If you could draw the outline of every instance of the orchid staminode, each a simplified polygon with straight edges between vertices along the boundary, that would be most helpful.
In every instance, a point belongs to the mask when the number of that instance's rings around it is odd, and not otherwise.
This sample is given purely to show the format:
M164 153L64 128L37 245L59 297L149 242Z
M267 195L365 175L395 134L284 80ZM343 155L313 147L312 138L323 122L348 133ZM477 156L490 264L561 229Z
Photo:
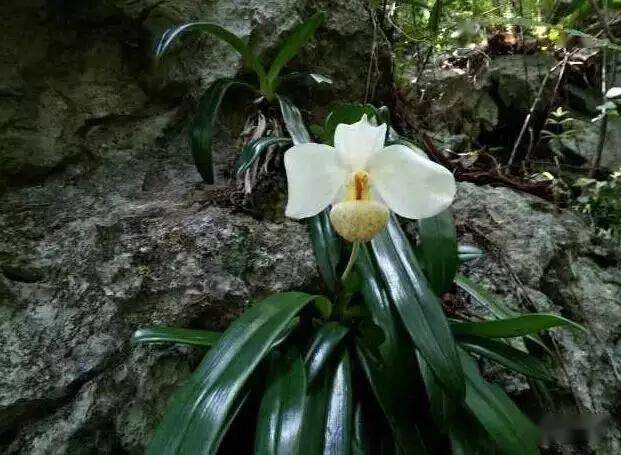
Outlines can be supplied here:
M288 201L285 216L298 219L314 216L332 204L330 219L336 231L345 239L352 242L368 242L387 225L390 210L405 218L418 219L434 216L449 207L453 200L456 189L454 177L450 171L428 159L422 150L399 145L384 146L387 125L373 126L364 115L360 121L351 125L339 124L336 128L333 147L324 144L308 143L295 145L285 153L284 161L288 180Z

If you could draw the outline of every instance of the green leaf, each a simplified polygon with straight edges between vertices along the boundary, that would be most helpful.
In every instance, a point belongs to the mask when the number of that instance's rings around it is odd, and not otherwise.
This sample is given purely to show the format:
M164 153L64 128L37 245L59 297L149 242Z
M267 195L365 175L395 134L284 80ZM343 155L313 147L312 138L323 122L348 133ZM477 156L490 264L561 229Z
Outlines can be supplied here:
M396 315L371 256L368 245L361 245L356 264L357 270L362 277L361 292L366 307L369 311L372 323L382 331L383 337L377 340L364 334L356 339L356 353L371 388L385 416L397 444L403 453L425 453L425 448L417 428L413 412L417 404L412 398L411 389L415 379L414 350Z
M353 404L351 374L351 363L349 353L345 350L337 366L328 396L328 403L326 411L326 421L324 439L324 454L338 455L351 453L351 444L353 429Z
M500 448L508 455L530 455L539 454L538 445L540 438L539 430L517 407L498 385L487 383L481 376L475 362L464 351L460 352L466 377L466 387L465 406L471 412Z
M298 453L305 405L307 383L304 364L299 353L289 352L285 354L274 352L270 362L270 371L267 382L267 387L261 401L258 418L254 453L258 455L275 455L279 454L286 455Z
M504 302L493 295L488 291L483 286L460 274L457 274L455 278L455 283L461 288L469 294L477 301L489 309L489 310L495 317L500 319L513 317L521 314L512 309Z
M305 362L308 374L308 382L312 383L349 331L349 329L337 322L328 322L321 326L315 334L305 357Z
M488 309L496 319L505 319L515 317L521 314L511 308L502 300L492 294L485 288L481 285L458 273L455 278L455 283L461 288L469 294L477 301ZM550 353L549 349L537 334L531 334L526 337L539 346L547 352Z
M325 18L324 12L318 12L296 27L283 43L272 63L267 75L267 84L272 92L276 90L277 86L277 80L281 70L289 61L299 53L301 49L313 36L317 28L321 25Z
M199 31L208 33L217 38L226 42L234 48L241 56L246 66L256 72L260 82L266 79L266 75L265 70L257 57L243 41L234 34L223 28L215 24L204 22L193 22L180 25L167 30L162 36L156 48L156 56L161 57L168 48L178 37L187 32L192 31Z
M245 145L242 150L238 159L237 166L237 174L239 175L246 171L260 156L263 153L271 146L276 145L280 147L291 144L291 139L282 137L271 137L261 137L254 140Z
M284 122L294 144L294 145L312 142L311 137L306 127L300 111L288 98L281 95L276 95L279 101L279 103Z
M462 411L459 419L454 420L449 432L449 438L453 455L493 455L498 452L494 442L474 417L468 414L467 411Z
M201 363L180 391L173 396L166 413L161 421L149 446L147 453L154 455L169 455L183 453L215 453L228 422L227 418L246 381L283 331L300 310L316 297L311 295L297 292L291 292L273 295L254 305L233 322L218 342L206 355Z
M142 343L176 343L210 347L216 344L223 333L204 330L198 330L164 327L146 327L135 331L130 342L137 344Z
M333 368L324 368L313 383L309 385L305 405L301 442L300 446L304 448L304 454L313 455L323 455L324 439L326 432L326 414L328 403L328 399L334 371L333 365L329 365Z
M388 292L407 330L415 345L447 392L453 399L462 399L464 391L464 378L455 342L440 303L427 282L414 256L411 246L395 218L392 218L386 229L375 237L371 243L378 267L383 278Z
M428 27L434 39L438 35L442 13L443 0L436 0L431 10L429 20Z
M314 253L320 273L326 285L331 291L335 290L340 279L337 273L337 267L340 259L342 248L342 240L335 232L330 222L328 209L317 215L308 219L308 224Z
M505 342L483 337L469 336L466 335L458 337L459 344L467 351L481 355L497 362L513 370L533 378L549 381L553 380L548 370L543 362L537 358L525 352L515 348L509 345Z
M444 389L427 363L420 353L417 353L418 364L425 387L430 407L430 412L435 423L444 431L448 430L456 419L457 409L459 402L450 398L444 391Z
M452 285L457 271L458 263L456 231L453 216L449 209L435 216L418 220L418 228L420 244L417 256L421 260L421 265L434 292L438 295L448 291Z
M197 111L190 131L191 147L193 156L197 169L204 181L210 184L214 183L214 174L212 156L212 141L215 134L215 125L223 99L228 89L234 86L246 87L255 90L251 86L241 81L229 79L218 79L212 83L200 99Z
M458 244L458 259L459 263L465 263L480 257L484 255L483 251L475 246L470 245Z
M507 338L524 336L554 327L567 326L573 327L588 333L584 327L572 321L557 315L544 313L531 313L507 319L492 320L479 322L452 322L451 327L452 331L457 335L472 335L489 338Z
M332 79L329 77L318 73L298 72L293 72L285 75L281 77L281 82L310 82L314 84L327 84L329 85L333 83Z
M377 117L377 110L373 105L368 104L344 103L336 105L326 118L325 122L323 139L326 144L333 145L334 143L334 134L338 124L352 124L358 122L365 114L370 118Z
M366 425L365 416L363 412L362 402L358 401L356 404L354 414L354 429L352 441L352 455L363 455L370 454L369 441L368 442L370 430Z

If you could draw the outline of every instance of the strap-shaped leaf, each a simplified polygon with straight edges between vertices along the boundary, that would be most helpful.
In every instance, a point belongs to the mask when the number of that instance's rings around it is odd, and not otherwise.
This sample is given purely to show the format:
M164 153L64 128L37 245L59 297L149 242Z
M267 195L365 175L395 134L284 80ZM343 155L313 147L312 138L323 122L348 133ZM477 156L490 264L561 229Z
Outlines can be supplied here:
M475 417L496 443L498 447L502 448L502 452L511 455L533 455L539 453L538 446L540 435L539 429L523 414L499 386L486 382L481 376L475 363L469 355L462 350L461 354L466 378L466 387L465 406Z
M281 95L277 95L284 122L294 144L294 145L312 142L311 137L307 129L299 109L286 97Z
M454 420L449 432L449 438L453 455L494 455L501 452L497 449L496 445L487 432L482 427L476 419L463 410L459 419Z
M316 297L305 293L291 292L273 295L254 305L231 324L219 341L206 355L201 363L182 388L173 398L148 448L147 454L167 455L191 453L215 453L227 423L227 418L245 382L298 312Z
M223 333L204 330L198 330L178 328L162 327L147 327L136 330L132 336L131 342L136 344L145 343L176 343L210 347L216 344Z
M264 80L266 76L265 70L257 57L244 42L234 34L218 25L205 22L191 22L174 27L165 31L157 45L156 50L156 56L160 58L169 47L178 37L187 32L194 31L199 31L208 33L226 42L234 48L241 56L246 66L256 72L260 81Z
M461 288L469 294L477 301L489 309L489 310L495 317L500 319L513 317L519 315L519 313L509 307L506 303L494 296L481 285L466 277L458 273L455 277L455 283Z
M452 331L457 335L471 335L489 338L507 338L523 336L539 332L553 327L570 326L588 333L584 327L572 321L558 315L543 313L531 313L507 319L492 320L477 322L452 322L451 327Z
M426 361L418 351L417 354L418 364L426 390L430 408L430 412L434 421L442 430L446 431L454 424L458 409L459 401L451 399L445 392L441 384L438 380Z
M260 137L250 142L243 147L237 162L237 175L241 174L247 170L270 146L285 146L291 144L291 139L282 137Z
M550 381L552 380L548 370L543 362L537 358L525 352L515 348L505 342L487 338L467 335L458 337L459 344L466 350L486 357L524 375L538 379Z
M349 328L337 322L328 322L321 326L315 334L305 357L305 362L308 374L308 382L312 383L322 369L326 364L345 337L349 331Z
M304 454L313 455L323 455L324 443L324 439L326 432L326 413L328 404L328 400L334 374L334 364L330 364L330 368L324 368L312 384L309 384L305 404L305 409L303 423L303 427L300 447L304 448Z
M270 363L270 371L267 381L267 387L261 401L257 425L254 453L258 455L286 455L299 453L307 385L304 363L299 353L295 352L288 352L284 355L274 351L271 356Z
M352 455L366 455L370 454L369 437L370 430L367 426L363 409L362 401L358 401L355 406L354 415L354 425L352 443Z
M312 37L325 18L324 12L318 12L302 23L295 28L282 44L278 52L271 65L267 75L268 86L274 90L276 86L277 79L283 67L294 57L298 54L301 49Z
M335 371L328 398L324 439L324 454L339 455L349 455L351 452L351 444L353 429L353 407L351 361L348 351L344 351Z
M462 399L464 391L464 379L455 341L439 301L428 284L415 258L409 243L395 218L392 218L386 229L373 239L372 246L378 267L386 285L386 289L403 321L404 325L417 348L447 392L452 398Z
M466 277L458 273L455 278L455 284L469 294L478 302L487 308L496 319L505 319L515 317L521 314L511 308L501 299L491 293L481 285ZM542 340L538 334L530 334L525 337L550 354L552 353Z
M215 126L221 104L228 89L234 86L238 86L253 89L251 86L241 81L229 79L218 79L212 83L200 99L198 107L190 132L191 147L193 156L197 169L204 181L210 184L214 183L214 175L212 153L212 143L215 132Z
M280 77L280 87L284 84L294 84L307 86L324 85L322 84L330 85L333 83L332 79L327 76L318 73L296 72L292 72Z
M356 353L371 388L384 414L394 436L395 441L403 453L426 453L417 428L413 413L416 403L409 399L415 378L414 350L396 315L378 274L367 246L360 247L356 265L362 279L361 292L373 324L381 329L384 336L376 341L371 337L364 335L356 340Z
M337 272L337 267L340 259L342 248L342 242L340 238L334 231L329 219L328 210L310 218L308 222L315 255L321 275L329 289L333 291L336 289L339 278ZM299 109L286 97L277 95L285 124L293 142L295 145L312 142L311 137L307 129Z
M459 263L464 263L478 258L484 255L483 251L477 247L472 245L460 244L458 246L458 257Z
M435 216L422 219L418 221L418 230L420 243L418 247L417 256L433 291L438 295L448 291L453 284L458 265L457 241L454 221L452 212L448 209Z
M342 249L342 240L335 232L329 219L329 211L325 210L317 215L308 219L308 224L315 257L318 265L319 271L327 287L333 292L336 288L338 283L339 277L337 273L337 267L339 263Z

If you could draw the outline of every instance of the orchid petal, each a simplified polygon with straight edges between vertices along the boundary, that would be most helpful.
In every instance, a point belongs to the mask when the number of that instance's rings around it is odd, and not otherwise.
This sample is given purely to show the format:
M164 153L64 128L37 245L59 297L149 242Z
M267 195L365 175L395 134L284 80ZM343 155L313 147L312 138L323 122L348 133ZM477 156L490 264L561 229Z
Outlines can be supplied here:
M323 144L307 143L294 146L285 153L284 160L288 183L288 200L285 215L297 219L304 218L316 215L331 204L340 188L344 184L347 174L345 169L341 166L334 148Z
M372 125L364 114L360 121L351 125L343 124L339 124L335 131L334 142L337 153L343 164L352 172L366 167L366 164L371 157L381 151L384 144L387 125L383 124L377 127Z
M449 170L403 145L391 145L383 149L381 153L374 155L370 160L367 167L371 180L371 185L391 210L401 216L412 219L419 219L433 216L443 211L451 205L456 191L455 179Z

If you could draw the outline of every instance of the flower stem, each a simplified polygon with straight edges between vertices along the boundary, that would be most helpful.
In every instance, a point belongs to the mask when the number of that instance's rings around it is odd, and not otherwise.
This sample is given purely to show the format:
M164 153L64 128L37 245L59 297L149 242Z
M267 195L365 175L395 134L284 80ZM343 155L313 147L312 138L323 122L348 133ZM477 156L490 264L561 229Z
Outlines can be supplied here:
M352 250L346 267L342 275L341 280L343 283L349 275L352 270L356 260L357 256L359 250L360 242L355 241L352 245Z

